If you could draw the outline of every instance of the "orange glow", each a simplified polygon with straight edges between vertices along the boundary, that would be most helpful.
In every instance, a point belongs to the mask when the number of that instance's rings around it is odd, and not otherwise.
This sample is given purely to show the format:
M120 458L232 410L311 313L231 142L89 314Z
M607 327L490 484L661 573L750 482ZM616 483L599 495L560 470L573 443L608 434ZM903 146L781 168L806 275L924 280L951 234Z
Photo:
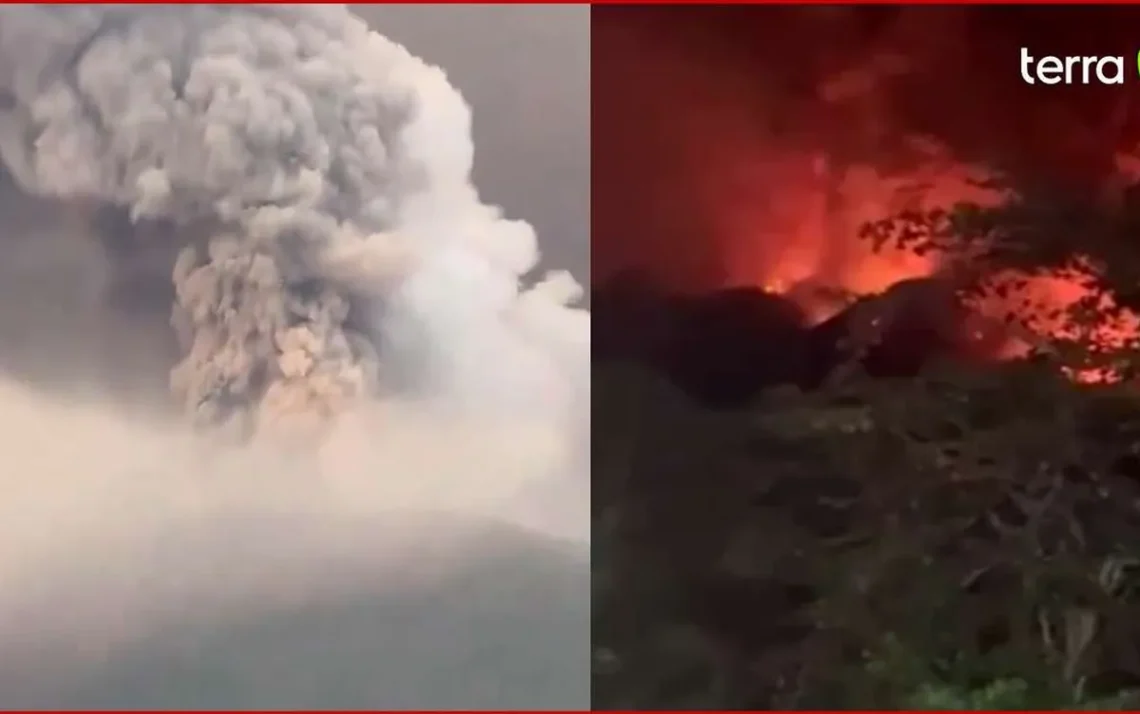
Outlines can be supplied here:
M837 167L823 155L770 147L753 159L743 152L733 156L732 186L716 185L716 196L725 200L714 213L725 249L730 284L758 286L793 298L816 323L842 310L847 301L841 297L875 294L902 280L932 275L944 257L931 252L924 255L889 245L876 251L870 241L857 237L862 224L910 209L949 208L961 200L985 204L1000 197L976 184L979 173L949 159L934 147L926 146L917 169L904 177L887 176L867 166ZM1091 294L1077 272L1019 279L1022 286L1005 299L990 295L973 306L979 313L998 319L1013 318L1040 337L1073 339L1079 337L1060 313ZM1132 313L1110 318L1104 311L1112 302L1102 297L1094 323L1083 332L1098 348L1117 348L1140 335L1140 317ZM1088 383L1113 379L1111 369L1070 370L1075 380ZM1025 355L1030 349L1026 340L1011 338L995 359L1010 359ZM993 282L1006 282L1017 276L997 275Z
M971 174L932 155L922 169L904 178L886 177L866 166L836 167L824 157L774 148L766 150L763 158L748 166L744 155L737 155L736 190L723 192L738 197L714 212L725 248L730 284L757 285L793 296L815 320L823 320L843 307L843 300L822 298L817 293L864 295L880 292L899 280L932 274L938 266L939 255L923 255L888 245L877 252L870 242L857 238L861 224L905 210L950 205L957 200L988 201L988 193L970 184ZM750 176L754 181L754 196L740 189Z
M1033 333L1053 338L1072 340L1086 339L1100 350L1110 351L1126 347L1129 342L1140 337L1140 317L1130 311L1117 311L1110 296L1096 294L1083 283L1088 274L1086 269L1031 278L1009 299L1003 300L995 296L987 298L978 309L999 316L1010 316L1019 320ZM1111 368L1092 367L1085 369L1066 369L1066 373L1079 382L1092 384L1115 381L1116 375ZM1077 326L1065 319L1066 312L1082 301L1087 301L1091 313L1087 323ZM1023 340L1012 340L998 357L1007 358L1023 357L1031 347ZM1013 274L994 276L993 283L1018 279Z

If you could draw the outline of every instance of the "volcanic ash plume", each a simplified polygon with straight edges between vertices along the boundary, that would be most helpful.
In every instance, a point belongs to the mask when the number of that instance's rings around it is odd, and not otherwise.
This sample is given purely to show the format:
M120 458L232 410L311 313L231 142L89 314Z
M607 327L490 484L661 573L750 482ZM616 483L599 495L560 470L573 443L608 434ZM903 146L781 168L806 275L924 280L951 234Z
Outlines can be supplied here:
M495 209L482 205L469 180L473 154L468 107L441 72L365 26L343 6L73 6L17 5L0 7L0 154L25 191L74 203L120 206L137 222L171 227L147 240L171 240L181 252L172 273L176 295L172 322L185 354L172 374L172 388L196 424L231 428L245 434L317 428L382 386L486 387L485 375L467 379L505 349L542 368L502 373L530 374L554 384L576 367L543 357L556 350L577 358L588 352L588 315L563 307L579 292L571 280L556 276L520 296L518 281L538 261L534 235L526 224L504 220ZM349 316L377 303L384 305L384 328L373 330Z

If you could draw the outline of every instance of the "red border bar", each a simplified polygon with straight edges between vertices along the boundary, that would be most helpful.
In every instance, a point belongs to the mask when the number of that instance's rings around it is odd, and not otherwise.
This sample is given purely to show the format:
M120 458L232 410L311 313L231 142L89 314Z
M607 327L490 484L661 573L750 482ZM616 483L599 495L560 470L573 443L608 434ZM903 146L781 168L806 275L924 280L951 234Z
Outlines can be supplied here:
M602 711L598 709L601 714L745 714L738 711L731 712L703 711L681 711L677 712L663 711L646 712ZM799 712L795 714L920 714L917 712L895 711L886 712L866 711L846 711L842 712ZM536 709L530 712L515 712L511 714L590 714L586 712L573 712L566 709ZM249 711L243 710L243 714L300 714L289 709L278 711L274 709L256 709ZM401 714L474 714L461 708L454 711L438 711L410 712L401 710ZM323 714L381 714L385 709L373 709L369 712L353 709L345 712L330 711ZM1078 714L1074 711L1054 711L1024 712L1020 714ZM35 714L72 714L63 712L40 711L36 709ZM120 713L92 711L85 714L120 714ZM148 714L147 709L135 709L136 714ZM177 714L177 709L170 711L163 710L161 714ZM10 714L33 714L32 712L20 712L16 710ZM210 710L216 714L231 714L222 710L218 711Z
M1097 5L1140 5L1140 0L1099 0L1094 3L1084 3L1067 0L910 0L903 1L895 0L816 0L593 0L589 5L823 5L845 6L854 4L867 5L1075 5L1087 5L1095 7ZM558 4L540 0L536 4ZM455 0L441 0L449 3ZM560 3L564 4L580 4L578 3ZM511 3L516 0L506 0Z
M590 2L574 2L566 0L497 0L496 4L640 5L846 5L854 4L852 0L594 0ZM858 4L871 5L1085 5L1094 7L1098 5L1140 5L1140 0L1099 0L1094 3L1082 3L1068 0L858 0ZM303 4L287 2L283 3L270 0L215 0L215 4ZM199 4L193 0L171 0L167 2L156 2L152 0L126 0L125 4ZM430 4L482 4L463 0L430 0ZM57 0L52 4L94 4L87 0ZM383 4L424 4L425 0L394 0ZM330 0L311 0L317 4L340 4ZM25 4L11 0L0 0L0 4ZM373 3L348 3L353 4L377 4Z
M575 2L567 0L497 0L496 4L640 5L855 5L854 0L594 0L590 2ZM868 5L1085 5L1094 7L1098 5L1140 5L1140 0L1098 0L1094 3L1074 2L1071 0L858 0L857 4ZM215 4L303 4L288 2L273 2L269 0L215 0ZM194 0L171 0L167 2L156 2L152 0L126 0L125 4L199 4ZM463 0L429 0L431 4L482 4ZM425 4L425 0L393 0L383 4ZM57 0L53 4L94 4L87 0ZM312 0L311 4L341 4L331 0ZM11 0L0 0L0 4L25 4ZM374 3L348 3L353 4L378 4Z

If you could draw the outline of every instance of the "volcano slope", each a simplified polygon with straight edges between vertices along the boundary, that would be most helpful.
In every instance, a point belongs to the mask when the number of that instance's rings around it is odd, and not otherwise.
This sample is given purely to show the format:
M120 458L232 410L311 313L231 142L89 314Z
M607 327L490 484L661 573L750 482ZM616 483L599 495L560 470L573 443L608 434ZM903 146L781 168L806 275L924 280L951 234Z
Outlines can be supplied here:
M110 543L105 556L37 593L31 609L59 608L55 618L41 631L36 651L11 647L0 681L12 706L35 708L364 709L381 704L395 708L531 709L557 702L581 705L588 674L588 561L579 547L487 521L460 522L447 514L428 527L422 518L380 524L364 517L334 524L296 516L269 516L255 511L215 520L208 528L170 528L149 545ZM208 587L186 574L210 570L226 587ZM290 532L301 524L309 531L304 548ZM129 619L112 626L126 607ZM415 548L403 539L416 533ZM7 635L22 629L8 622ZM376 544L365 555L361 542Z

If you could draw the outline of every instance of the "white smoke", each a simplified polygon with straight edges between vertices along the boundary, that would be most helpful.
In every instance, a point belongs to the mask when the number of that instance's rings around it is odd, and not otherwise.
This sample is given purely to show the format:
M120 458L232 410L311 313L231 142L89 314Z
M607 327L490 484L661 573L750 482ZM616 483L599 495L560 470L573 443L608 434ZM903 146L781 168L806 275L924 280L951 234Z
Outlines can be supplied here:
M367 27L342 6L13 6L0 7L0 156L25 193L70 207L117 206L132 218L125 254L145 254L148 241L169 241L174 299L172 324L184 351L170 384L191 424L268 437L233 449L207 445L178 427L146 425L114 415L99 398L56 403L20 386L1 383L0 427L10 439L0 522L0 576L6 583L0 609L0 683L59 655L84 672L178 618L215 621L272 595L307 602L338 578L366 582L382 597L424 579L389 563L416 559L430 540L429 567L447 569L471 551L471 523L499 521L583 546L588 538L589 313L569 307L580 291L569 275L556 273L526 289L520 282L539 260L533 230L481 202L471 180L470 110L443 73ZM86 594L52 625L54 607L77 590ZM313 584L312 564L330 558L338 563ZM174 543L159 567L151 554L153 542ZM73 225L76 243L93 240L98 228ZM267 530L240 526L268 518L285 523ZM200 533L228 534L203 548Z

